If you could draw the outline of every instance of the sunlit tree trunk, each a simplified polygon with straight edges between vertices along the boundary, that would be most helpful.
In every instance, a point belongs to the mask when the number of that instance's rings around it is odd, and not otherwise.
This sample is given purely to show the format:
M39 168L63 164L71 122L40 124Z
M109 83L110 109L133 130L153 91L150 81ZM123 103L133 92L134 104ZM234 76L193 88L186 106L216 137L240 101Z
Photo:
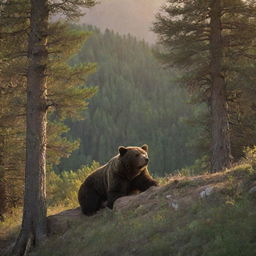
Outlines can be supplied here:
M228 109L227 100L226 85L223 73L222 74L223 51L222 33L221 22L221 0L211 0L210 23L210 52L211 56L210 71L212 81L211 94L211 110L212 132L212 151L211 168L211 172L217 172L230 167L232 158L231 155L230 134L228 118Z
M4 219L4 215L6 208L6 186L4 178L5 178L4 163L4 152L3 154L4 146L4 136L2 135L0 135L0 221L3 221Z
M26 158L25 183L24 206L22 228L13 251L13 255L26 255L31 246L36 246L45 238L47 233L46 222L46 188L45 184L46 172L46 128L47 122L46 85L46 71L48 55L46 44L47 44L48 18L48 0L31 0L31 15L30 19L31 25L31 29L29 37L28 54L28 59L27 102Z

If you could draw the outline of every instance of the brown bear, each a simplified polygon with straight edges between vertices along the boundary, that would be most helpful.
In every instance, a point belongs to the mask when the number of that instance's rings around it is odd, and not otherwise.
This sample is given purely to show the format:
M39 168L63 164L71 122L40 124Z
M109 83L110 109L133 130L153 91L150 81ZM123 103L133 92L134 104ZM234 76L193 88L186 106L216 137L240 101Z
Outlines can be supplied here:
M148 145L144 145L141 147L119 147L119 154L114 157L107 163L97 169L85 179L84 183L81 186L78 193L78 198L82 212L86 215L91 215L97 212L101 207L107 200L107 207L112 209L114 202L117 198L131 194L134 190L145 191L150 187L159 185L149 174L147 166L149 160L148 155Z

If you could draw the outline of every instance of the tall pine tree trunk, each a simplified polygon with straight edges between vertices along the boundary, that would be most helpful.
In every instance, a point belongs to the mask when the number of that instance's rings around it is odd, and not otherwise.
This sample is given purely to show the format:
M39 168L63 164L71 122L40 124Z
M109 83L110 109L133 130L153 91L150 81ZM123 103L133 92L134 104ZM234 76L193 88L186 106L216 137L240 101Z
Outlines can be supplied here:
M2 135L0 135L0 221L3 221L4 219L4 215L6 208L6 189L5 178L4 161L4 136Z
M25 183L24 206L22 228L13 251L13 255L26 255L31 246L36 246L45 238L47 233L46 222L46 188L45 184L46 172L46 135L47 115L46 92L46 73L48 54L46 45L47 43L48 19L48 0L31 0L31 13L30 22L31 29L29 37L28 52L28 58L29 62L28 66L27 95L27 118L26 123L27 127L26 134L26 158Z
M226 90L226 86L224 76L222 71L223 53L222 31L221 24L221 0L211 0L210 23L210 51L211 57L210 70L212 82L211 95L212 140L212 151L211 168L211 172L217 172L230 167L232 158L231 154L230 135L228 117L228 110Z

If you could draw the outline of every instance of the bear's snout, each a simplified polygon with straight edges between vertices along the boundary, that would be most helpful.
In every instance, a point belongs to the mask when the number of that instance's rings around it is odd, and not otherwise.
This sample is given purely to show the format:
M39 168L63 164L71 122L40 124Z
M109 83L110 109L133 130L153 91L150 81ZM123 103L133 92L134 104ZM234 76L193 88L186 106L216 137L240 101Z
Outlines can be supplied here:
M148 163L149 162L149 158L145 158L145 162Z

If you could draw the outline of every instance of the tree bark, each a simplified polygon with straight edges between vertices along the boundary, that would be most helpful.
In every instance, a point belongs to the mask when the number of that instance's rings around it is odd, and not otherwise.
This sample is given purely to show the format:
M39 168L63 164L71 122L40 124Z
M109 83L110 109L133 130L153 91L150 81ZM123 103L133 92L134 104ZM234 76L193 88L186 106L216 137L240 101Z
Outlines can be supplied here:
M48 18L48 0L31 0L31 11L30 22L31 30L29 35L28 52L28 66L27 89L27 105L26 128L26 157L25 180L24 206L23 215L22 228L13 250L13 255L26 255L32 246L37 246L45 238L47 233L46 218L46 137L47 115L46 93L47 91L47 77L46 73L48 56L47 48Z
M4 136L2 135L0 135L0 221L4 221L4 214L6 210L6 190L5 177L4 160Z
M212 82L211 93L211 101L212 135L212 151L211 168L211 172L218 172L230 167L232 158L231 154L230 135L228 116L228 110L225 79L222 71L223 57L223 49L221 21L221 0L211 0L210 13L210 56L211 60L210 65L210 70Z

